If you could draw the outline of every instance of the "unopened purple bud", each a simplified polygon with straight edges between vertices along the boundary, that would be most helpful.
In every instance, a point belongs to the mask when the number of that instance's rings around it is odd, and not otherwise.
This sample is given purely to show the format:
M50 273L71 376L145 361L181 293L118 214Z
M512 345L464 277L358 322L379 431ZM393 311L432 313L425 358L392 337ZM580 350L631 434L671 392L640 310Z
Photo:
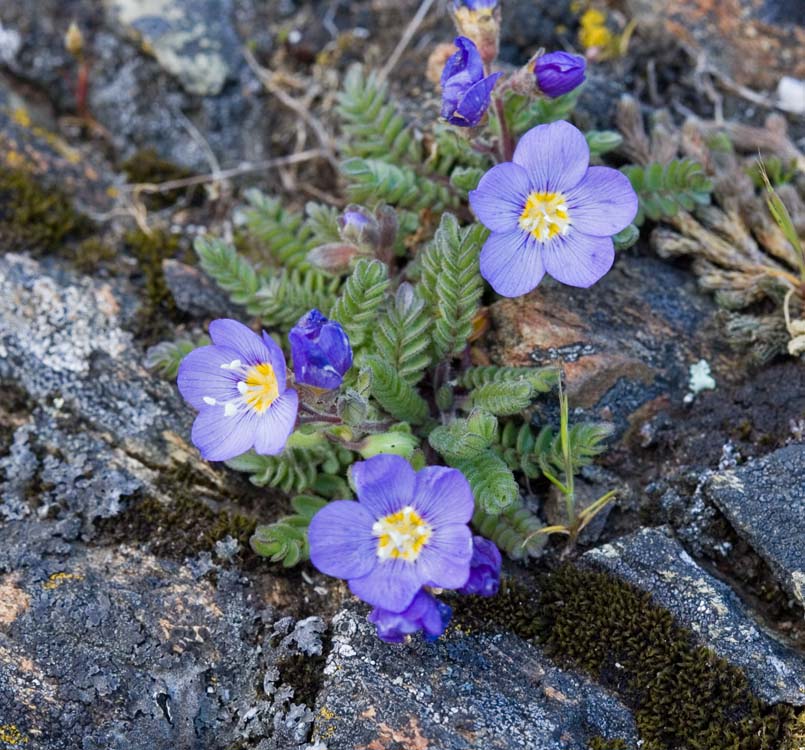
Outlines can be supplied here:
M452 613L452 608L440 601L424 590L420 590L411 603L403 612L396 613L377 607L373 609L366 619L376 626L378 637L382 640L389 643L402 643L407 636L422 631L425 639L431 641L441 636L449 623Z
M503 73L494 73L484 78L484 65L475 43L466 37L461 36L456 38L454 43L459 50L447 60L441 76L442 94L441 116L452 124L464 127L473 127L479 124L489 106L491 94L497 80Z
M475 535L473 539L473 551L470 566L470 574L466 584L458 591L463 594L478 595L488 597L497 594L500 582L500 575L502 560L501 555L496 545L491 541L483 537Z
M313 309L301 318L289 333L289 339L296 383L326 389L334 389L340 387L344 375L352 366L352 352L348 336L340 324L325 317L320 311Z
M498 5L498 0L454 0L453 5L455 10L459 10L462 8L466 8L471 11L494 10Z
M374 248L377 244L380 230L376 219L368 210L360 206L350 205L338 219L341 237L344 241L356 244L361 246Z
M586 60L581 56L560 51L556 51L541 56L535 61L534 70L537 85L541 92L551 98L559 97L575 89L585 81Z

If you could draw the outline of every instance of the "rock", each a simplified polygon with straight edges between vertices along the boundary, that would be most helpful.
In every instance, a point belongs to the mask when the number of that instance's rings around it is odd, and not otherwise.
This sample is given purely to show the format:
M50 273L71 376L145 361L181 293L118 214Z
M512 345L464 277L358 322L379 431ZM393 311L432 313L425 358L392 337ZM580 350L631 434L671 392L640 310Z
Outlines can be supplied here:
M205 96L219 94L239 63L238 38L231 23L232 9L230 2L217 0L151 0L145 3L135 0L103 0L111 15L121 26L124 32L135 37L147 52L152 54L166 71L177 78L189 93Z
M805 56L799 54L805 44L805 26L801 3L784 0L766 0L762 3L751 0L725 0L716 4L706 0L687 0L675 3L659 3L654 0L627 0L627 10L643 29L654 29L677 38L694 53L700 53L723 74L746 86L773 89L782 75L805 78Z
M137 301L121 281L103 282L69 272L54 262L39 262L21 255L10 254L0 257L0 385L17 388L36 405L15 431L9 456L0 457L0 517L19 518L32 514L74 524L73 538L94 536L96 520L117 516L132 501L145 495L169 504L176 499L165 473L181 469L186 488L201 501L221 493L226 474L202 461L194 447L187 442L193 416L172 385L157 379L142 366L143 353L134 345L132 334L125 329L137 312Z
M363 611L350 607L339 612L333 620L332 650L327 659L324 682L317 701L313 740L323 741L329 750L352 750L357 747L388 747L497 750L587 750L592 737L622 738L632 747L636 741L636 731L629 711L611 694L582 678L554 667L539 650L512 634L465 633L454 629L434 644L418 640L397 647L379 642Z
M0 716L4 727L16 726L23 746L63 750L123 750L228 747L241 742L268 750L290 750L302 746L313 718L307 706L292 703L294 690L277 677L280 693L267 700L259 686L266 659L306 657L300 649L304 639L287 637L275 648L268 638L258 647L272 617L240 573L218 569L215 578L197 580L188 566L164 561L128 548L92 548L46 549L41 543L54 532L53 523L37 527L42 534L19 534L19 522L0 530ZM300 629L292 620L281 627L293 635ZM8 550L12 542L29 553Z
M768 564L778 581L801 605L805 605L805 444L796 444L778 450L762 458L750 461L739 467L713 474L704 485L703 490L706 497L721 510L735 529Z
M696 289L694 278L652 258L621 256L603 280L589 289L577 289L544 280L534 292L521 298L499 300L489 308L494 331L486 337L495 362L510 365L546 365L560 362L564 364L571 406L584 408L592 417L613 420L621 432L633 421L645 417L671 399L680 403L687 389L688 366L704 357L713 365L720 348L716 334L706 335L713 326L714 304Z
M581 558L583 565L612 574L651 594L654 601L671 612L679 624L693 632L696 637L720 656L744 670L754 692L769 704L784 703L800 706L805 705L805 659L780 643L760 628L732 590L703 570L671 536L668 530L661 527L643 529L615 542L586 552Z
M7 32L19 34L22 43L11 59L0 59L0 64L17 78L44 92L57 113L76 112L77 61L64 49L64 35L71 21L76 20L84 35L86 55L90 65L87 107L97 129L114 148L121 163L146 147L154 147L161 157L205 174L210 168L205 145L197 136L199 132L224 167L246 160L258 160L268 157L275 112L266 110L259 83L239 54L239 43L227 12L210 18L211 9L222 7L214 1L175 3L185 16L166 20L164 24L139 23L144 40L165 35L170 44L186 44L174 62L194 89L221 87L214 97L192 93L154 57L148 56L128 34L134 27L123 23L117 13L99 14L95 0L77 0L67 5L59 0L42 0L35 5L28 3L0 3L0 23ZM160 13L173 4L163 0L141 3L108 0L110 4L128 8L156 8ZM190 19L199 15L206 19L195 39L175 33ZM195 48L204 67L195 69ZM169 51L164 51L163 61L170 59Z
M204 273L193 267L173 259L164 259L162 265L165 279L178 309L197 317L229 317L240 318L244 315L229 300L226 294Z

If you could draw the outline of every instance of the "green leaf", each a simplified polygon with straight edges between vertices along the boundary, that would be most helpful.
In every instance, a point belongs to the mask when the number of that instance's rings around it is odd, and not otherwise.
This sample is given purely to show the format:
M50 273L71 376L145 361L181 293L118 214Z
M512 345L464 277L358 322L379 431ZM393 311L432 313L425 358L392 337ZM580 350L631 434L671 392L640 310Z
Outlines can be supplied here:
M257 273L250 263L237 252L234 247L218 239L210 237L198 237L193 244L203 270L223 289L228 293L230 298L235 304L247 306L253 303L255 295L259 287L259 278Z
M582 87L580 87L564 95L553 99L543 98L535 99L512 93L507 95L505 104L509 123L515 135L519 135L538 125L568 119L576 106Z
M592 130L594 131L588 131L585 135L592 156L599 156L617 149L623 143L623 138L618 132L609 130L603 131Z
M522 502L516 502L501 514L489 514L480 509L476 511L473 517L473 524L480 534L490 539L513 560L519 560L540 556L548 540L548 534L537 533L545 525L540 518L526 508Z
M474 190L487 170L477 167L456 167L450 175L450 182L453 187L457 189L462 196L466 197L470 191Z
M360 259L344 285L341 293L330 309L330 317L340 323L348 334L353 350L361 346L369 330L376 321L378 311L385 298L390 283L387 266L379 260Z
M387 412L398 420L415 425L419 425L426 421L429 415L428 404L409 383L405 381L391 364L376 357L367 357L364 362L371 373L371 394L383 408Z
M453 175L457 169L466 168L479 168L482 173L493 165L489 156L473 149L471 139L457 128L440 124L434 128L433 145L424 166L430 171L442 175Z
M613 237L614 246L616 250L623 250L627 249L635 244L639 238L640 232L639 228L634 224L630 224ZM687 206L683 206L688 210Z
M149 348L146 354L145 363L146 367L157 372L163 377L170 380L176 379L180 365L185 356L195 349L210 344L208 336L203 336L198 340L184 339L162 342Z
M481 246L487 235L487 229L477 224L462 229L453 214L445 213L431 245L423 252L421 261L422 277L419 289L430 308L435 322L432 335L434 346L434 361L462 353L472 332L473 319L477 312L483 288L478 261Z
M302 215L285 210L278 199L269 197L257 189L249 189L245 194L249 206L244 212L247 226L252 236L258 240L269 252L275 263L285 269L296 269L305 270L310 267L307 258L308 252L318 244L310 227L305 224Z
M536 393L530 383L525 380L511 382L493 382L482 385L473 390L469 396L469 401L472 406L498 416L516 414L529 407Z
M438 426L431 431L428 437L431 447L449 462L473 458L488 449L496 439L497 427L497 421L494 416L476 409L467 419L454 419L446 425Z
M250 313L260 316L263 325L287 331L296 323L299 318L313 308L327 310L334 304L340 281L311 268L305 270L291 269L271 270L270 275L262 279L253 301L247 308Z
M346 155L365 158L378 159L396 163L405 160L417 165L422 159L421 148L394 103L389 99L387 84L378 82L376 74L372 72L367 75L361 66L355 65L348 70L337 98L337 110L344 134L342 149Z
M490 365L467 368L457 379L457 384L467 389L474 388L491 383L514 383L525 381L536 391L541 393L548 392L558 381L558 369L554 367L506 367Z
M476 503L476 508L490 515L496 515L501 513L517 504L520 499L519 488L510 469L500 457L490 450L486 450L470 458L457 460L449 463L462 472L470 483Z
M305 207L305 223L311 233L311 239L309 243L312 247L341 241L340 229L338 223L339 211L334 207L309 201Z
M420 210L428 208L433 211L441 211L458 203L458 196L452 193L447 185L418 174L412 167L388 163L380 159L353 158L341 163L341 170L347 182L347 192L350 200L360 203L374 204L380 202L385 202L396 207Z
M285 517L274 523L257 527L250 541L251 546L257 555L270 558L271 562L282 562L284 567L291 567L304 560L309 559L308 527L315 513L327 504L327 501L314 495L300 495L293 498L291 502L295 515Z
M690 210L697 205L705 205L710 202L710 197L713 187L699 163L688 159L678 159L665 164L655 162L644 167L633 165L621 169L629 179L640 200L638 215L634 220L635 226L640 226L646 217L655 221L673 216L681 209Z
M374 346L377 354L394 368L400 377L413 386L421 379L425 370L430 364L431 339L429 333L431 320L424 302L409 284L402 284L385 312L378 321L374 337Z
M595 457L606 451L605 441L609 439L614 431L614 425L607 423L586 422L574 425L569 428L568 435L569 451L573 474L577 474L581 468L592 463ZM538 461L544 473L558 474L564 472L564 462L563 458L560 433L549 426L545 426L540 432L536 439L534 450Z

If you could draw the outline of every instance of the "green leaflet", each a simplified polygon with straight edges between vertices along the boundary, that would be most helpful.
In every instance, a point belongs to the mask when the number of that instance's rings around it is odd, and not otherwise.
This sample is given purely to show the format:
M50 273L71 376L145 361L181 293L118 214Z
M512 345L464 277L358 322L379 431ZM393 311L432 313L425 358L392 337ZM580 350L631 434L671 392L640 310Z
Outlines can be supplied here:
M548 392L558 382L558 369L554 367L510 367L490 365L467 368L457 379L457 384L465 388L476 388L491 383L516 383L522 381L528 382L536 392Z
M249 189L245 194L249 206L244 212L247 227L252 235L268 250L275 262L284 269L308 270L307 254L317 243L313 236L313 232L301 215L285 210L278 199L267 196L257 189Z
M377 357L367 357L365 363L371 374L371 394L389 414L400 421L407 422L414 425L419 425L426 421L429 415L428 404L409 383L401 377L392 364L384 361Z
M145 363L147 368L154 370L166 379L172 380L176 378L181 360L194 349L210 344L208 336L202 336L196 341L189 339L181 339L174 341L165 341L149 348L146 354Z
M392 162L408 160L416 164L420 162L422 157L421 148L394 103L389 100L387 84L378 84L375 73L366 74L361 66L355 65L348 70L338 97L337 112L341 119L344 135L342 151L349 156L380 159Z
M433 211L441 211L458 203L458 197L452 193L448 185L437 182L419 174L411 167L389 163L380 159L351 158L341 164L341 169L347 182L347 191L350 199L357 202L372 204L379 202L385 202L396 207L420 210L428 208Z
M290 269L271 270L265 278L261 279L261 284L254 296L254 300L247 308L251 313L259 315L264 326L286 330L290 329L302 315L314 308L325 310L330 308L334 303L340 282L338 278L333 278L311 268L303 269Z
M330 309L329 317L341 323L348 335L353 349L361 347L369 329L376 321L378 309L382 304L389 286L388 269L386 265L378 260L360 259L349 277L344 284L340 295Z
M434 360L439 361L446 357L459 355L463 351L472 332L472 322L477 310L483 287L478 260L481 246L487 235L487 230L478 223L462 229L453 215L445 212L433 241L422 255L421 267L422 275L420 286L422 295L430 307L435 323L433 328Z
M385 362L391 364L401 378L411 385L415 385L420 380L431 361L430 316L424 302L409 284L404 284L399 287L395 296L389 303L387 309L378 321L373 342L376 354Z
M672 217L681 209L691 211L698 205L707 205L710 201L710 195L713 189L712 183L705 174L701 165L697 162L687 159L676 159L666 164L655 162L644 167L634 165L622 168L640 199L640 207L633 224L640 226L646 218L653 220Z
M535 395L534 388L525 380L511 382L493 382L482 385L472 391L469 396L470 405L498 416L511 415L519 413L529 407Z
M210 237L198 237L193 244L202 268L221 288L228 292L231 300L236 304L247 306L252 304L259 286L259 279L257 273L251 264L236 251L234 247L218 239Z
M328 501L314 495L298 495L291 500L292 509L297 512L271 524L258 526L250 540L250 544L255 553L261 556L270 558L271 562L282 562L284 567L291 567L309 558L308 529L310 522L317 511L326 505Z
M545 525L540 518L526 508L519 500L499 515L488 514L482 510L476 510L472 523L481 534L493 540L500 549L512 559L519 560L529 557L538 557L542 552L548 539L548 534L537 533Z
M573 425L568 431L568 440L573 474L578 473L581 468L590 464L596 456L604 452L606 448L604 442L614 433L614 425L610 423L594 423L590 422ZM534 451L543 470L555 474L564 472L564 466L561 447L561 436L559 431L555 431L549 426L544 426L535 440Z

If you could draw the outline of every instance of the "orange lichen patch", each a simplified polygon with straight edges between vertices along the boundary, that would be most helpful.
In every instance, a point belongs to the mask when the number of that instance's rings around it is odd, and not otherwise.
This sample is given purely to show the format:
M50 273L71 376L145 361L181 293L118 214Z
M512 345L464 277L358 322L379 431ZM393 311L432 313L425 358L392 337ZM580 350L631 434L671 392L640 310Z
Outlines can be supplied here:
M393 729L385 723L378 724L378 737L367 745L356 748L356 750L388 750L395 745L400 745L409 750L429 750L432 746L431 742L423 735L417 717L410 717L407 726L399 729Z
M15 621L20 614L26 610L30 605L31 597L22 589L17 586L17 581L9 576L4 576L0 581L0 626L8 625Z
M79 574L64 572L58 572L50 575L47 581L42 584L42 587L47 590L55 590L68 581L78 581L83 580L83 576Z

